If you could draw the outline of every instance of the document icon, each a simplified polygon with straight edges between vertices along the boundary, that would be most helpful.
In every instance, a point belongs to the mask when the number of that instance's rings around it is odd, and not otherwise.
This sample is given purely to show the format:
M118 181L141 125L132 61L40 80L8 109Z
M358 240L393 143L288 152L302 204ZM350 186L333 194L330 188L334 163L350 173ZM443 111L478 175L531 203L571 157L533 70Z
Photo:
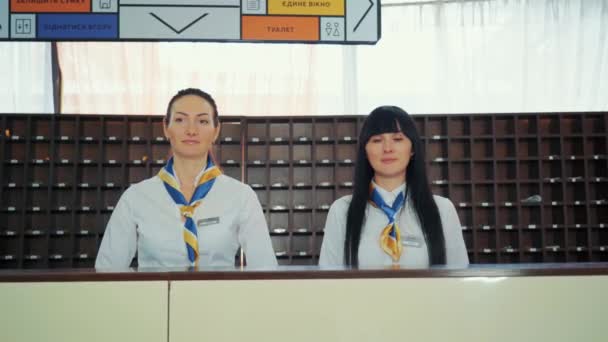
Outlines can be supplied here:
M260 0L247 0L247 10L259 10L260 8Z

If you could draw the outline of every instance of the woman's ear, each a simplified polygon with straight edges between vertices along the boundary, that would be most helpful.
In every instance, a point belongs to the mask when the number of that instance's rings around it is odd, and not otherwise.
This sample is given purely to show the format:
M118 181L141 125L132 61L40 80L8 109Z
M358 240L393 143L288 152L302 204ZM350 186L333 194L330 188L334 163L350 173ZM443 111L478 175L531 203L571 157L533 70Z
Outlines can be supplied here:
M169 136L167 128L168 128L168 123L166 118L167 117L163 118L163 133L166 139L168 140L170 139Z
M213 141L213 144L215 144L220 134L221 126L221 125L218 121L218 124L215 130Z

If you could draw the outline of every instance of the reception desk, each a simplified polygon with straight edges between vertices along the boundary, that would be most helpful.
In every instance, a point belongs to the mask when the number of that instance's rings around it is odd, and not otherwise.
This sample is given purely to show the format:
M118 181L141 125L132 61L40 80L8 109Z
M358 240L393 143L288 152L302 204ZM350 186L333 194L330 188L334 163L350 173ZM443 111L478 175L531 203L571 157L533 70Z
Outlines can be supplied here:
M463 270L438 269L424 270L376 269L320 269L316 267L287 267L268 270L230 269L196 270L134 270L97 273L93 270L27 271L0 271L0 341L127 341L131 342L146 341L282 341L442 341L608 341L608 264L583 264L503 265L492 267L473 267Z

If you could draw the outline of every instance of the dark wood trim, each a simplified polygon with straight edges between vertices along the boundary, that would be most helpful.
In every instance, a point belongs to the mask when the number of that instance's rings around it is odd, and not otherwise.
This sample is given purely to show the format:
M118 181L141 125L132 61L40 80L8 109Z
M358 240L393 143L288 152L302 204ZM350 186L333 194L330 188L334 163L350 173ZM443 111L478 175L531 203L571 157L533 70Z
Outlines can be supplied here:
M54 114L60 114L62 109L62 75L61 66L59 60L58 49L57 42L51 42L51 66L52 80L53 96L54 110Z
M565 264L521 264L501 265L482 267L471 267L467 269L443 269L439 268L415 270L401 269L323 269L313 266L286 266L271 270L251 270L235 268L218 269L206 271L202 270L197 271L193 269L184 270L174 269L162 270L131 269L123 271L101 272L93 269L47 270L40 271L28 270L0 271L0 283L19 282L67 282L90 281L100 282L111 281L168 281L201 280L211 281L216 280L272 280L315 279L375 279L398 278L438 278L503 277L556 276L608 276L608 263L567 263Z

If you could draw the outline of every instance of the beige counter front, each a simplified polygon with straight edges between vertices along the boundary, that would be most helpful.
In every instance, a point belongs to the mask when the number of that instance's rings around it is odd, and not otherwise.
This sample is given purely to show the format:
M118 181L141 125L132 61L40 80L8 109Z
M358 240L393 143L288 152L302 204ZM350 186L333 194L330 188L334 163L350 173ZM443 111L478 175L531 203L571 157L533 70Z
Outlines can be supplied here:
M166 281L108 281L104 282L64 282L0 283L0 342L91 342L95 341L106 342L126 341L131 342L167 342L168 285Z
M107 273L64 271L56 273L0 272L0 341L127 341L131 342L146 341L238 341L289 342L308 341L438 341L442 342L475 341L561 341L608 342L608 264L584 265L522 266L518 265L460 270L322 270L312 267L305 268L291 267L273 270L139 271Z
M276 342L342 341L346 342L369 341L490 341L494 342L537 341L591 341L608 342L608 276L589 277L454 278L287 280L225 281L172 281L170 296L170 342L203 341L253 341Z

